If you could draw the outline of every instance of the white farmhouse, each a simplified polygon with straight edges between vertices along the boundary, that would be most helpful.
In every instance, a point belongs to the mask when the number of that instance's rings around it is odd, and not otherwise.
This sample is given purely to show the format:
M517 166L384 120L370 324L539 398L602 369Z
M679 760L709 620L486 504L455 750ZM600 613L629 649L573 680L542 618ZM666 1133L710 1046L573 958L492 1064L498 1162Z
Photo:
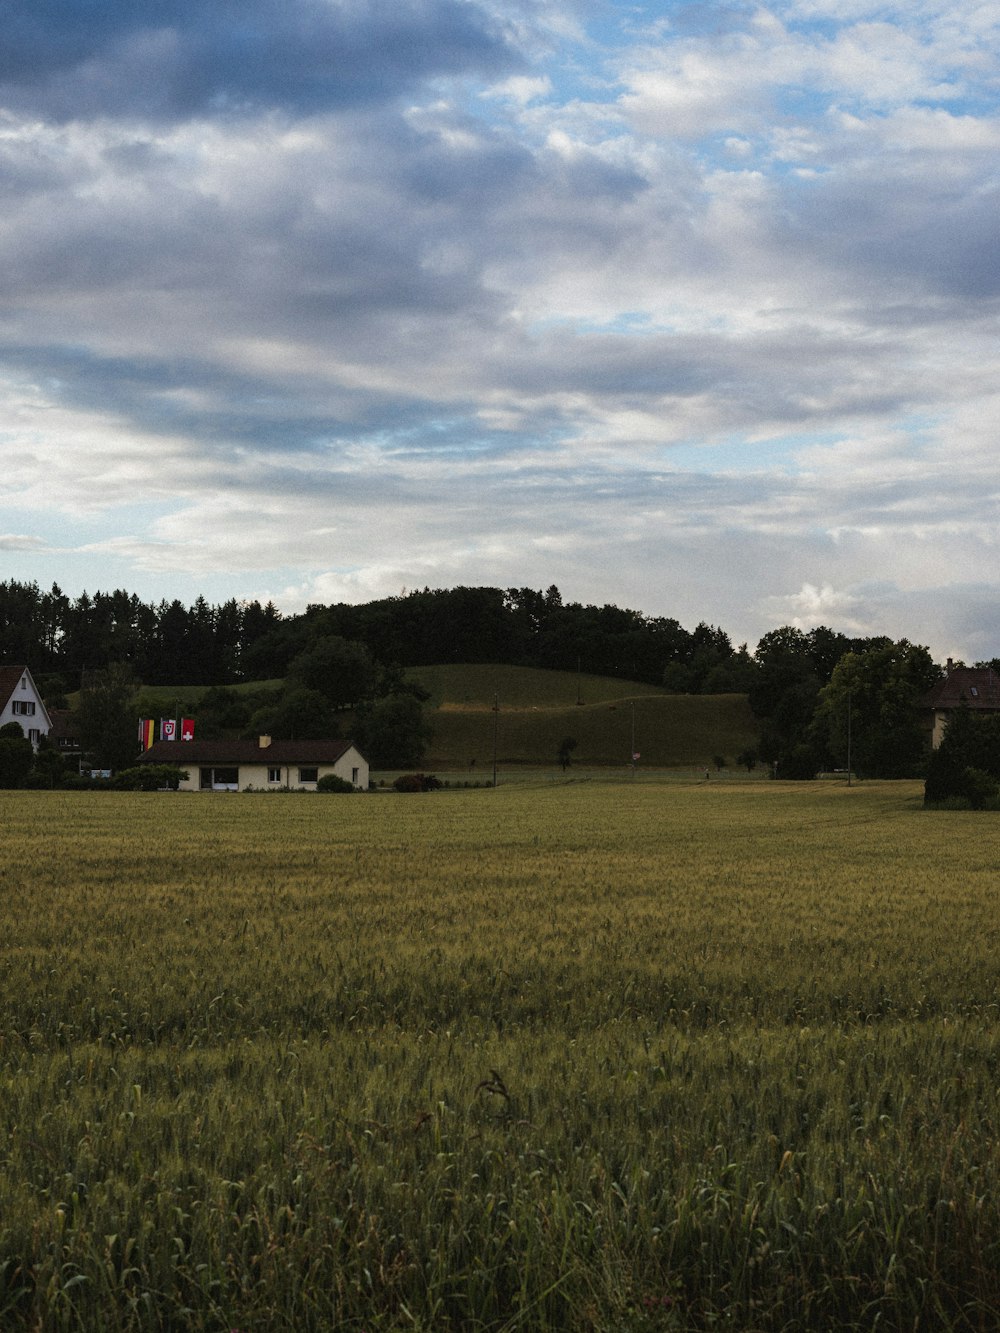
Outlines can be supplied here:
M13 722L19 723L25 736L36 751L41 737L49 732L52 722L27 665L0 666L0 726Z
M188 777L180 783L179 790L223 791L296 789L315 790L320 778L332 773L365 791L369 784L369 763L351 740L273 740L267 735L257 740L159 741L141 754L139 762L143 764L170 764L188 772Z

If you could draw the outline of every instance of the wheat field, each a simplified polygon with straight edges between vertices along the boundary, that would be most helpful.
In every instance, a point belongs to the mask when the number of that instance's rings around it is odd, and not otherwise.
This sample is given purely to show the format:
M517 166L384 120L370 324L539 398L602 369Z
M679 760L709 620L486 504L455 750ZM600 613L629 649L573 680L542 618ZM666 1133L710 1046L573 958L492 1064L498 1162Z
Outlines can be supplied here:
M0 1326L13 1329L396 1330L995 1329L1000 1323L1000 1094L999 827L990 815L922 812L919 784L603 783L595 781L402 796L2 793L0 1035Z

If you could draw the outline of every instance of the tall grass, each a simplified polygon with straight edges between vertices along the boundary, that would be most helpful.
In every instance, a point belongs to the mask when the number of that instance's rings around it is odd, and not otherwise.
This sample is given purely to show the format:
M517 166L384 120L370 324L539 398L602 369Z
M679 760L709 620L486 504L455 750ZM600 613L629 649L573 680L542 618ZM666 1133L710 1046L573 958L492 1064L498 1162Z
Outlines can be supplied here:
M922 813L915 784L846 787L589 785L352 798L4 793L0 988L0 1326L16 1329L627 1329L995 1328L1000 1322L1000 1069L997 877L1000 837L986 816Z

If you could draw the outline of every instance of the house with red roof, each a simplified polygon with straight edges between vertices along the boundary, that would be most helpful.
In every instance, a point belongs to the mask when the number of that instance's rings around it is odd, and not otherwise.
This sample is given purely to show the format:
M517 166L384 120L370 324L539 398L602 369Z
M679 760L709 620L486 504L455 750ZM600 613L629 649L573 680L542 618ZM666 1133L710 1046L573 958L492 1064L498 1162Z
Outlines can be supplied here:
M953 665L952 659L948 659L945 676L921 700L932 749L937 749L942 740L950 717L957 709L964 707L975 713L1000 712L1000 676L991 668L971 668Z
M0 666L0 727L14 721L19 724L25 736L36 751L41 737L50 731L53 723L27 666L23 665Z

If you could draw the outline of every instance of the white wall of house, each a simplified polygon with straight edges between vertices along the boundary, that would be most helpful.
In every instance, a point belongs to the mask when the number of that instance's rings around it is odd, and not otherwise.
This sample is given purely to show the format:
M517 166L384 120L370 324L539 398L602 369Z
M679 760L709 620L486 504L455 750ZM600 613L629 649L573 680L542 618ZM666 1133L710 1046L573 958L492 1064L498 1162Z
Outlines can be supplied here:
M935 711L933 719L931 738L931 745L933 749L937 749L940 745L943 739L947 726L949 714L945 711Z
M327 774L334 774L364 791L369 786L369 765L360 753L352 747L334 764L291 764L243 763L238 765L216 764L195 764L187 768L188 778L180 783L179 789L188 791L211 790L264 790L293 789L316 790L318 780Z
M9 699L0 711L0 727L14 721L20 725L25 736L30 740L36 750L41 736L48 734L51 726L51 721L29 671L25 668Z

